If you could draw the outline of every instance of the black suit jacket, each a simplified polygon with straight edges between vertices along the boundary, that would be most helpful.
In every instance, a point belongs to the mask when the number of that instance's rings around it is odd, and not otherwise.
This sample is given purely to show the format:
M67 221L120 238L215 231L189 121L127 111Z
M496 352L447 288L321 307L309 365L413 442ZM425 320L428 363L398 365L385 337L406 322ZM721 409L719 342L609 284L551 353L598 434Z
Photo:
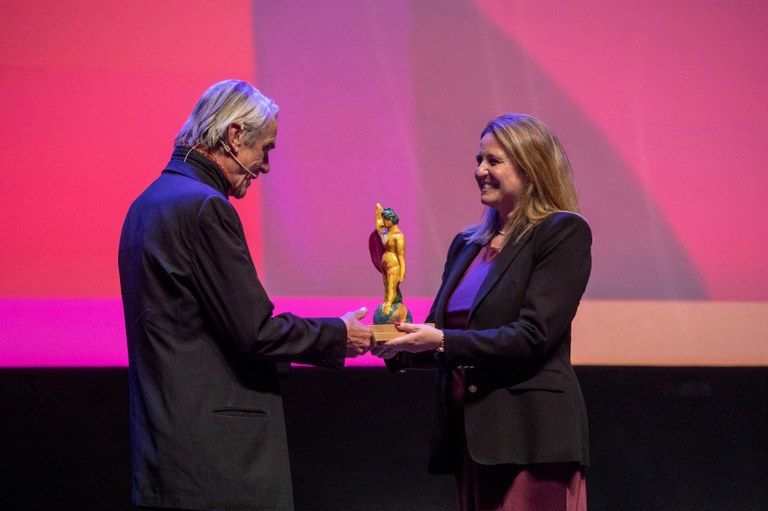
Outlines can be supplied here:
M570 361L571 323L587 283L591 266L591 230L579 215L561 212L548 216L520 241L507 244L499 254L473 302L466 330L445 329L445 352L437 360L441 390L439 394L438 426L433 445L430 470L437 473L453 472L457 469L463 438L458 438L447 424L444 387L450 371L457 366L470 366L466 371L464 421L468 451L475 462L491 465L505 463L521 464L565 462L589 463L587 419L583 397ZM478 244L469 244L461 234L455 237L449 250L441 285L427 321L443 327L446 303L468 266L482 248ZM430 354L402 355L388 364L392 369L424 365Z
M278 363L294 360L341 368L346 347L346 327L339 318L303 319L287 313L272 317L273 307L255 272L238 215L227 199L228 183L214 162L200 153L183 148L176 148L166 170L133 202L123 226L119 252L119 267L128 341L133 502L138 505L198 509L253 509L292 510L293 502L282 405L278 382Z

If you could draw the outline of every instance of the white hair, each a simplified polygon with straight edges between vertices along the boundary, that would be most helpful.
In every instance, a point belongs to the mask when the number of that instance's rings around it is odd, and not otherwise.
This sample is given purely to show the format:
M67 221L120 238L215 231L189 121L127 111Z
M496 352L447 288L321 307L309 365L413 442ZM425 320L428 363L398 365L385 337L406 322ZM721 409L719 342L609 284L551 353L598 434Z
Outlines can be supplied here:
M245 132L245 143L249 143L266 132L267 128L275 119L279 109L276 103L247 82L238 80L224 80L213 85L203 93L189 117L182 127L175 140L175 145L200 146L208 150L213 150L225 136L227 128L233 123L241 124Z

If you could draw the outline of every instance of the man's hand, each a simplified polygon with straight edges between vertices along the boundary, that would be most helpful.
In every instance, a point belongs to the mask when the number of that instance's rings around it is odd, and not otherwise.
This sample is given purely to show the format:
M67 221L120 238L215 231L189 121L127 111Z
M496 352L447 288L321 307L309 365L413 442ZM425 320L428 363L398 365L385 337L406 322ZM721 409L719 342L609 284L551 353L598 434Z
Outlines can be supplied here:
M359 321L367 314L367 308L363 307L355 311L348 312L341 317L347 328L347 346L346 357L356 357L370 351L373 345L374 339L372 331Z

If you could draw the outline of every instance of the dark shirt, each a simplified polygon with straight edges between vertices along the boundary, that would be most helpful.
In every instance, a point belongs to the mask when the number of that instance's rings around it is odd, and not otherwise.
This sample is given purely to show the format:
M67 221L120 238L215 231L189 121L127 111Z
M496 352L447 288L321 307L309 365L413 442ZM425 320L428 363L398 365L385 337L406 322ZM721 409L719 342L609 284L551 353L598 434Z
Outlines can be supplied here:
M449 298L446 308L445 328L461 329L466 328L467 321L471 307L482 284L491 269L496 253L490 250L489 245L485 245L480 251L468 268Z

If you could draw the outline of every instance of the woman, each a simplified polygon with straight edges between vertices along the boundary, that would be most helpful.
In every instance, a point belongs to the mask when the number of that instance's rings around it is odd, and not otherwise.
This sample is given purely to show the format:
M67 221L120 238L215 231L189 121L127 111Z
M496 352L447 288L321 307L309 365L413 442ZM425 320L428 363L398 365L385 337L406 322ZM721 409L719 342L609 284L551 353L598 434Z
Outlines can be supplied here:
M507 114L490 121L482 133L475 174L485 212L478 224L457 235L450 246L440 288L427 320L436 327L401 323L398 328L407 334L381 345L376 351L392 370L437 363L440 386L439 425L433 444L430 472L456 474L460 510L579 510L586 509L586 488L581 469L588 464L587 419L583 397L570 361L571 323L589 278L591 233L588 223L577 214L578 204L569 164L561 144L540 121L523 114Z

